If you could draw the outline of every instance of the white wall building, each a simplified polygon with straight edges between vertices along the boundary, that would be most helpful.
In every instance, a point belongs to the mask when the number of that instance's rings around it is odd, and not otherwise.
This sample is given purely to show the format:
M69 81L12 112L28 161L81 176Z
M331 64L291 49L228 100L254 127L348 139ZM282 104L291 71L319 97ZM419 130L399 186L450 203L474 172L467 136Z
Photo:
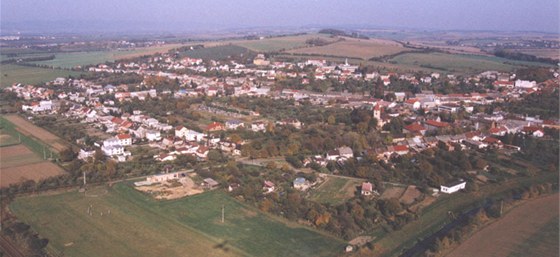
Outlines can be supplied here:
M466 181L460 180L443 185L441 185L440 190L443 193L451 194L456 192L460 190L465 188L466 184Z

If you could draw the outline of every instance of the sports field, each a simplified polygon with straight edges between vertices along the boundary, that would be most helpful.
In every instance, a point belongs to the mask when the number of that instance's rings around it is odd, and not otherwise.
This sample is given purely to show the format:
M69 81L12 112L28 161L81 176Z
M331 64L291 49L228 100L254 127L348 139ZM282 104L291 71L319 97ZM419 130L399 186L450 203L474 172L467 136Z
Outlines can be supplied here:
M374 39L361 39L345 38L345 40L323 46L294 49L296 50L286 51L293 54L309 54L331 56L358 58L365 60L376 57L395 54L403 51L408 50L398 43L390 40Z
M361 185L361 180L349 178L349 179L338 177L327 177L326 181L315 189L310 192L310 199L318 202L325 203L329 203L333 205L339 204L353 197L357 191L357 187Z
M283 220L262 213L254 208L245 206L220 191L212 191L182 199L166 201L157 201L126 184L120 183L108 189L98 188L86 198L83 193L73 192L59 194L20 198L16 199L10 207L17 216L28 224L42 236L50 239L50 248L69 256L335 256L342 252L344 242L296 224L287 223ZM225 223L221 222L223 206L225 211Z
M78 72L65 70L44 68L33 67L23 66L11 64L2 64L0 67L0 87L6 87L10 86L14 83L31 84L38 84L46 82L51 81L58 77L63 77L72 76L77 77L82 73Z

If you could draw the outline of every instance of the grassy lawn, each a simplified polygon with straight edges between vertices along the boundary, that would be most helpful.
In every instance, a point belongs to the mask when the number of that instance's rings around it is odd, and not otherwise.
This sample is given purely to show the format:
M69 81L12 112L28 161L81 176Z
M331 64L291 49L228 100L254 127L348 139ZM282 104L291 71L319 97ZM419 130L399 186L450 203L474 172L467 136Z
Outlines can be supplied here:
M501 184L491 184L481 187L479 191L474 193L458 193L451 195L442 195L436 202L422 210L419 219L406 225L400 230L389 233L385 236L375 241L375 256L396 256L400 254L401 250L412 246L419 240L431 234L440 229L443 225L449 221L448 211L460 212L469 208L486 198L498 196L512 189L545 182L558 180L558 173L541 173L537 176L533 177L526 177L511 179Z
M521 66L546 66L546 64L527 62L522 62L495 57L468 55L464 55L440 53L406 53L395 57L390 60L391 63L409 65L416 65L421 67L438 69L451 72L480 72L488 70L511 71Z
M105 194L100 190L101 194L97 197L86 197L76 192L65 193L57 195L30 197L16 199L10 207L18 217L28 223L43 236L49 238L51 246L69 256L264 256L334 256L342 251L343 242L298 225L288 224L282 220L270 217L254 208L245 206L220 191L213 191L188 198L169 201L157 201L135 190L128 185L122 183L116 185ZM225 206L225 223L221 223L221 207ZM93 207L93 216L86 213L91 203Z
M10 86L14 83L33 84L38 84L54 80L55 78L60 77L74 76L76 77L82 74L79 72L63 70L33 67L22 66L18 65L6 64L8 65L0 65L0 87L4 88Z
M326 181L317 188L311 191L310 199L319 202L324 203L328 203L332 205L336 205L342 203L348 199L353 197L356 191L356 187L362 183L358 180L354 179L349 179L337 177L328 177Z

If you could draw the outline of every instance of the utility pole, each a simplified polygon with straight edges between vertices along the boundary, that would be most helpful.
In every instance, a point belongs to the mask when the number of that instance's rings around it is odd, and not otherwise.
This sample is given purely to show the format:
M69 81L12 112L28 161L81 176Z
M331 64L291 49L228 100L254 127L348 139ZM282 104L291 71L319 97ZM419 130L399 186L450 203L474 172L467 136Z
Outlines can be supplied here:
M223 204L222 207L222 217L221 222L224 223L225 213L225 208Z
M45 147L43 145L43 153L44 159L48 159L46 157Z
M86 174L84 170L83 175L83 184L85 188L86 185Z
M500 218L502 216L503 210L503 200L501 200L500 213Z

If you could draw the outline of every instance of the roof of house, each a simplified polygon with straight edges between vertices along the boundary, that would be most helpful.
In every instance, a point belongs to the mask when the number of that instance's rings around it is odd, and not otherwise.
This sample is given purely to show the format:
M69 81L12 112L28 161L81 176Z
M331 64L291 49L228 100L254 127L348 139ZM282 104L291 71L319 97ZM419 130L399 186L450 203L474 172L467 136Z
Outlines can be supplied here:
M409 149L410 148L406 145L396 145L394 146L393 147L394 151L398 152L403 151L408 151Z
M436 121L437 120L428 120L424 123L427 125L429 125L435 127L442 128L450 126L449 123Z
M411 132L416 132L426 130L423 126L417 123L414 123L404 127L404 129L405 129Z
M121 140L125 139L129 139L132 137L128 134L121 134L117 135L117 138Z
M363 182L361 188L362 191L367 191L371 192L373 189L373 185L369 182Z

